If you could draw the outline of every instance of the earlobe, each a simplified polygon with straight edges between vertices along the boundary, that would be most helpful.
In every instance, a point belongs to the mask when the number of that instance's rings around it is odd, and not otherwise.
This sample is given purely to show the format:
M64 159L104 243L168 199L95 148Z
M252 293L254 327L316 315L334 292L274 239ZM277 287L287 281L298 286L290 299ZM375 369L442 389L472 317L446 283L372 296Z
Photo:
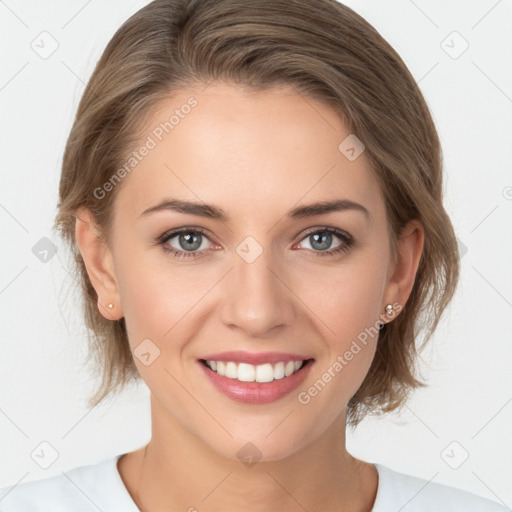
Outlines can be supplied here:
M397 250L398 250L397 260L393 270L393 274L388 283L386 300L390 302L398 302L403 309L412 291L423 250L424 244L424 229L422 224L419 220L415 219L407 224L403 229L399 237Z
M96 225L93 217L89 209L83 207L78 209L76 213L75 234L75 239L81 253L90 280L98 296L98 308L101 314L108 320L117 320L123 316L121 309L118 291L117 282L115 275L112 254L106 243L100 237L101 231ZM115 305L115 307L109 307L109 303Z

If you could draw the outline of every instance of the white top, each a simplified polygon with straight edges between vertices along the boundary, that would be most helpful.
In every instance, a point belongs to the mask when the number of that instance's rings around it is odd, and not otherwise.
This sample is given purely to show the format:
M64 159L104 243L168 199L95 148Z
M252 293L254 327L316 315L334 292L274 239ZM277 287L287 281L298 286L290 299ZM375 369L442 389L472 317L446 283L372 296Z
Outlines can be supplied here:
M127 490L117 469L117 461L123 455L117 455L94 464L78 467L55 476L11 486L0 488L0 511L7 512L140 512ZM398 472L386 466L375 463L379 478L378 489L372 512L498 512L505 512L510 509L472 493Z

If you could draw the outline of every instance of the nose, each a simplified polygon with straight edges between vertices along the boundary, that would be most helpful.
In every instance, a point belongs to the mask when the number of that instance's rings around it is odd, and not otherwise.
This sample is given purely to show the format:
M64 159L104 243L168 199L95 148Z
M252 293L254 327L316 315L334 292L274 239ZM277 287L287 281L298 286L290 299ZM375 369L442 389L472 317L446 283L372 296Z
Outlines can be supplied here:
M223 323L231 329L237 329L244 332L245 336L253 338L264 338L273 330L277 330L293 323L296 310L294 302L296 299L290 286L286 281L286 272L282 270L282 266L273 261L270 250L265 249L254 261L236 253L234 259L234 267L222 283L222 298L221 315Z

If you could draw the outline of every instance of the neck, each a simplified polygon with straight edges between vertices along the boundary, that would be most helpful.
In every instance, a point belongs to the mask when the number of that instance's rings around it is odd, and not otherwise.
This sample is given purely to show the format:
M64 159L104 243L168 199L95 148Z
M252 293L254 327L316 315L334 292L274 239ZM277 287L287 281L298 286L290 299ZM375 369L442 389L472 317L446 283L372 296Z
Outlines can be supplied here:
M345 450L345 415L341 414L317 440L283 459L271 461L261 460L247 464L221 456L159 410L157 404L152 404L152 438L147 446L124 456L119 462L118 468L128 490L141 511L146 512L163 509L224 511L238 508L252 512L295 512L300 508L307 510L370 512L377 490L377 472L372 465L356 459Z

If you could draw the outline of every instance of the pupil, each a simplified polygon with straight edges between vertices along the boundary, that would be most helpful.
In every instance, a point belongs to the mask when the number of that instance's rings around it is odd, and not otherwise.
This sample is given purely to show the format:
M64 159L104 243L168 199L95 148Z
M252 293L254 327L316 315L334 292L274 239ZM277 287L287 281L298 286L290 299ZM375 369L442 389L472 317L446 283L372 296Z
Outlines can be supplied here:
M182 246L187 250L195 250L199 248L200 246L200 235L187 233L185 234L180 235L180 243L182 243ZM189 244L188 248L187 244Z
M327 232L323 232L323 234L316 234L312 235L313 239L312 247L316 248L320 250L324 250L327 249L330 245L332 237L332 234ZM320 238L321 242L320 244L319 244L315 247L315 246Z

